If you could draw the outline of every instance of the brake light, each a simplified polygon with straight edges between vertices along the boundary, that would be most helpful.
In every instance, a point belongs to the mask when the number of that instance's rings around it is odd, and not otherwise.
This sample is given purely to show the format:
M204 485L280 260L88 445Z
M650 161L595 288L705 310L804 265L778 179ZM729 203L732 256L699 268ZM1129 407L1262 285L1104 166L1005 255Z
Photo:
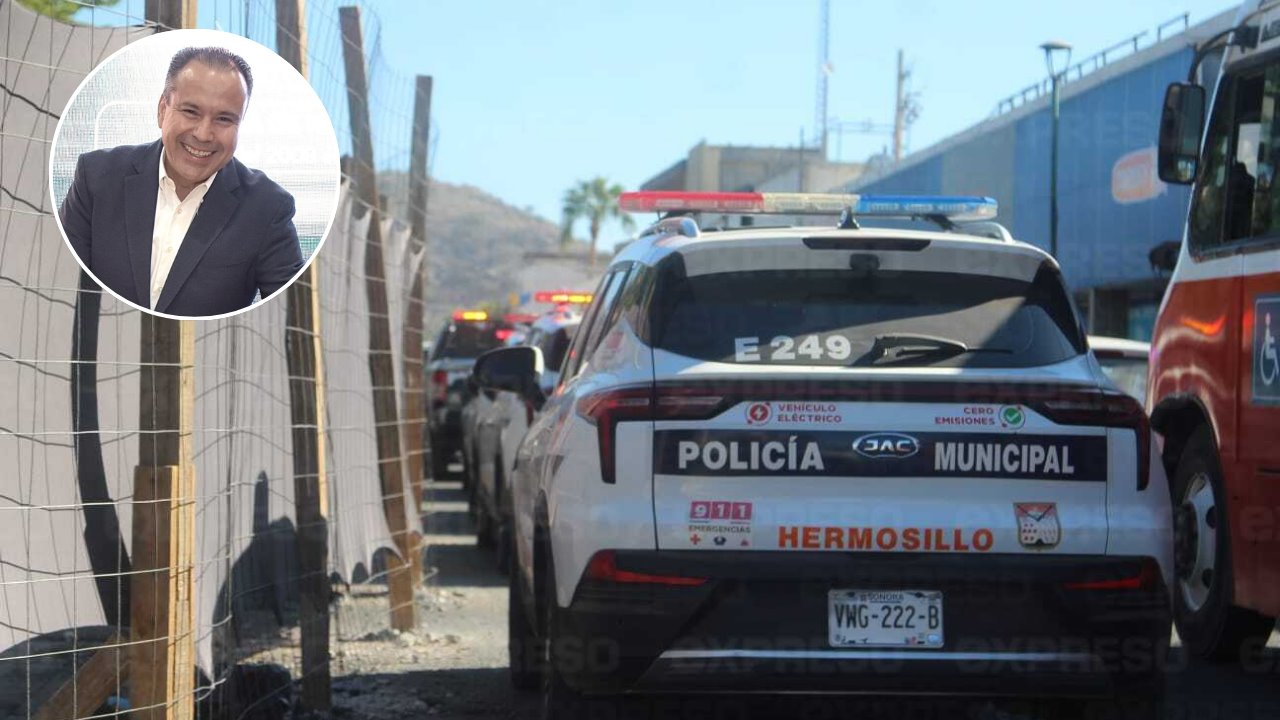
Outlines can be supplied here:
M431 382L432 396L435 403L444 403L447 397L448 383L447 371L442 370L437 370L432 373Z
M673 586L698 586L706 583L706 578L639 573L618 569L616 563L616 552L612 550L603 550L593 555L584 572L583 579L619 583L654 584Z
M593 297L592 293L583 292L561 291L541 291L535 293L535 301L539 303L564 304L586 304L590 303Z
M1150 462L1150 431L1149 420L1144 408L1135 398L1121 393L1092 391L1064 392L1036 402L1032 405L1041 414L1056 423L1070 425L1088 425L1131 429L1136 433L1138 470L1136 484L1137 490L1145 490L1149 485Z
M1158 587L1160 574L1158 566L1152 558L1145 558L1136 574L1128 577L1064 583L1065 589L1080 590L1153 590Z
M597 427L602 478L603 482L613 485L616 481L615 458L616 423L624 421L643 421L711 418L720 413L729 401L725 396L711 393L695 387L670 388L645 385L596 392L582 397L575 406L576 411L584 420Z
M495 331L495 338L501 342L505 342L510 338L514 331L510 329L499 329Z

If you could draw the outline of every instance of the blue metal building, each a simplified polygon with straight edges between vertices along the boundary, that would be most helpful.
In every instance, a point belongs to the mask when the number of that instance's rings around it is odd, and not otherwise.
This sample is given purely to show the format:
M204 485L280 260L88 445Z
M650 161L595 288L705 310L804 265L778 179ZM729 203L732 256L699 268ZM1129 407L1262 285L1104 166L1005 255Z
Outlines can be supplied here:
M1164 90L1170 82L1185 80L1196 43L1229 26L1235 11L1231 10L1140 48L1141 35L1130 39L1131 51L1113 62L1101 53L1068 68L1060 99L1058 200L1059 206L1058 258L1093 333L1147 339L1168 275L1154 268L1149 255L1160 244L1180 241L1189 197L1187 186L1167 186L1156 178L1156 139ZM871 176L864 176L842 189L853 192L967 194L992 196L1000 203L999 220L1019 239L1049 249L1049 179L1052 127L1050 100L1047 81L1003 102L994 116ZM1129 43L1106 51L1113 56L1126 50Z

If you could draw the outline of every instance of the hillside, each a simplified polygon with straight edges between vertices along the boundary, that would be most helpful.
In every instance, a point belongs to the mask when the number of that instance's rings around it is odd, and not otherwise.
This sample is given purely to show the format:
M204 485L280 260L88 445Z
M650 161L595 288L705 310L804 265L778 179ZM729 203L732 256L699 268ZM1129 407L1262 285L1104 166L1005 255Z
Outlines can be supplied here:
M427 329L431 334L454 308L492 302L504 302L514 285L517 272L523 266L523 253L558 250L559 228L556 224L512 206L476 187L431 181L428 199L428 243ZM397 217L406 218L407 174L385 172L379 174L379 191L387 197L388 211ZM586 242L574 242L574 248L586 251Z

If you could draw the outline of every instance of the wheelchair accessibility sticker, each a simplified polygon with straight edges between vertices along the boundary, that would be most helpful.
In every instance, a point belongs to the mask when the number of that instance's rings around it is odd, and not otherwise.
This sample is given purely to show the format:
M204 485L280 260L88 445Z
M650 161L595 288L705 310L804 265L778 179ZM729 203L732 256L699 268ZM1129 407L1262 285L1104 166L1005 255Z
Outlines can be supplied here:
M1258 296L1255 301L1253 351L1254 355L1252 385L1252 397L1255 402L1267 404L1280 404L1280 331L1280 295Z

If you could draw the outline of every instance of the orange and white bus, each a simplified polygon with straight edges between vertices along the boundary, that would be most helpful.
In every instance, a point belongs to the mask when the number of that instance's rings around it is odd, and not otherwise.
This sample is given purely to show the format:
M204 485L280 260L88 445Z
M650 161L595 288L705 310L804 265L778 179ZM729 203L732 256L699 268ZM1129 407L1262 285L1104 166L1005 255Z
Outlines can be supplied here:
M1153 426L1163 439L1162 456L1170 478L1175 527L1174 617L1183 644L1201 657L1235 659L1248 644L1266 640L1280 612L1280 328L1280 70L1280 2L1247 1L1233 28L1204 44L1190 70L1193 78L1202 59L1222 51L1208 89L1190 82L1171 85L1166 95L1160 131L1160 176L1165 182L1194 185L1180 255L1157 317L1151 348L1147 402Z

